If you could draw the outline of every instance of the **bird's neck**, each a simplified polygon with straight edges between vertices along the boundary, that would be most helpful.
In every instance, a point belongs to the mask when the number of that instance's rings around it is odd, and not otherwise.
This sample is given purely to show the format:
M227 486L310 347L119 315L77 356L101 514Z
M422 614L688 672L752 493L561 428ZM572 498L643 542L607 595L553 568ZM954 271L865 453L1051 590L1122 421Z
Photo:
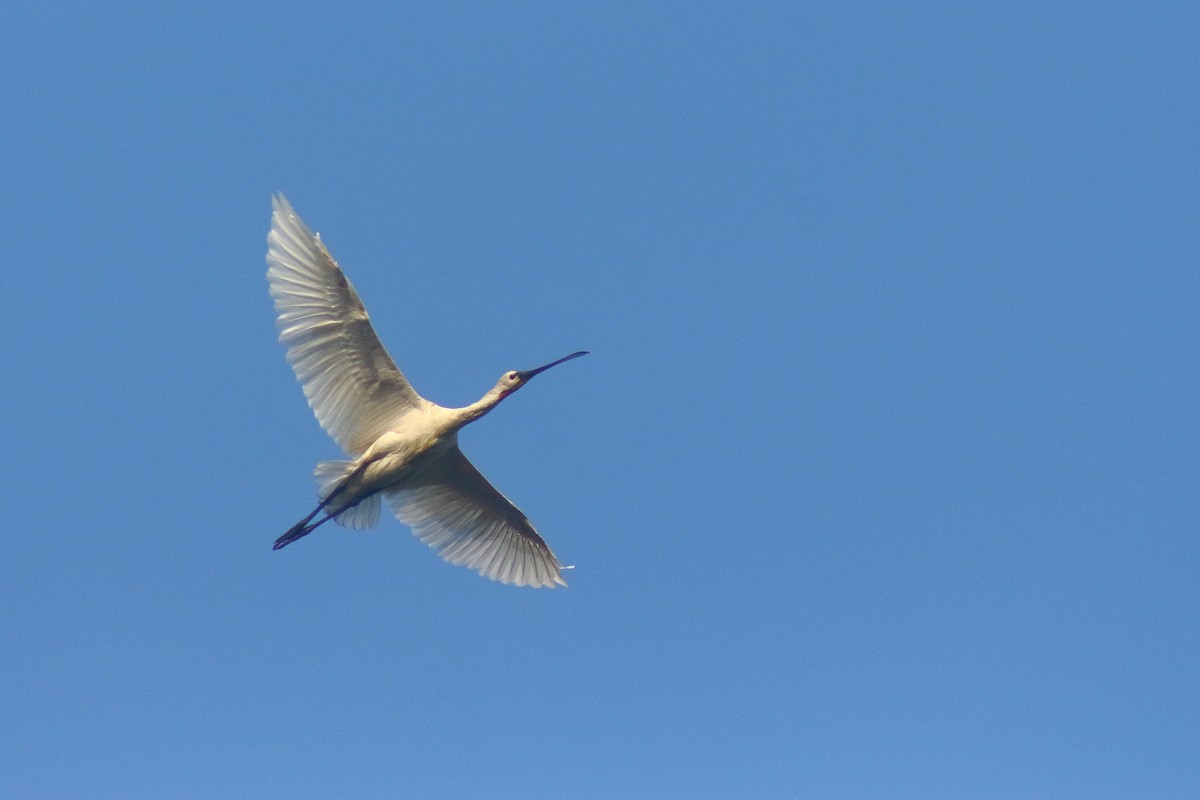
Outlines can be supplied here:
M477 420L485 415L495 407L505 397L497 389L493 389L477 402L457 410L457 419L460 427Z

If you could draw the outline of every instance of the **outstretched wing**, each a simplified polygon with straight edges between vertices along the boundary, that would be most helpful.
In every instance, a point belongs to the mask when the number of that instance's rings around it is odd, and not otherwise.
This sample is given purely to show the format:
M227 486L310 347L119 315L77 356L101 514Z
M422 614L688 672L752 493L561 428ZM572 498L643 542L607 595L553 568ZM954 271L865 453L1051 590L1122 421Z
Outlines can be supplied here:
M508 584L550 588L567 585L561 576L562 565L522 512L490 484L455 446L438 467L422 476L415 485L384 491L397 517L412 528L419 538L439 552L444 561L472 568L488 578Z
M272 226L268 239L268 282L278 317L279 339L287 347L287 357L319 423L349 456L358 456L405 413L428 404L414 390L379 341L356 291L318 237L301 221L283 194L274 195Z

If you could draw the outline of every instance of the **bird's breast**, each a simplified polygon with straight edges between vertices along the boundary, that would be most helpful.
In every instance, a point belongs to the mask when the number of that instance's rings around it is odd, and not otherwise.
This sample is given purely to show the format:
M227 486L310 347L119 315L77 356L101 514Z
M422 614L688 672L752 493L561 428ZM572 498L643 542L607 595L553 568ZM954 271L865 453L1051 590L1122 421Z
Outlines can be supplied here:
M452 448L455 441L454 433L447 434L437 431L425 431L413 433L400 431L383 434L361 457L368 462L363 474L363 490L376 491L396 486L413 479Z

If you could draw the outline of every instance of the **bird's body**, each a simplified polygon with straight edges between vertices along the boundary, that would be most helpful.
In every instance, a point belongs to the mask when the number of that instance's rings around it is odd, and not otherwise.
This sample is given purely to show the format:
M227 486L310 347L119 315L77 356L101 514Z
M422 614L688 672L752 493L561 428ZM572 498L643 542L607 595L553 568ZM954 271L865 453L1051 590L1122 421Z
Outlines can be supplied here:
M358 295L320 240L303 223L282 195L276 195L268 253L268 279L287 356L319 422L344 450L351 460L320 462L315 471L321 504L276 541L275 550L288 545L330 520L351 528L372 528L378 521L381 496L387 499L398 517L448 561L471 567L487 577L510 584L551 587L565 584L560 575L564 568L519 509L498 492L468 461L458 446L458 430L481 417L539 372L585 353L576 353L531 371L508 371L480 401L462 408L446 408L432 403L417 394L380 344Z

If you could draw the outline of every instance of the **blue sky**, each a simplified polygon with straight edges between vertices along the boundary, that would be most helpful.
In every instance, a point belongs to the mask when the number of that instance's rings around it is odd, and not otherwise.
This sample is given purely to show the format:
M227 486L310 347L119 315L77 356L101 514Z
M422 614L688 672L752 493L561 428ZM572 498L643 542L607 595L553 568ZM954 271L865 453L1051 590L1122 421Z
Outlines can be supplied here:
M4 232L5 556L0 571L0 796L32 798L930 798L1190 798L1200 795L1199 355L1200 15L1193 4L602 4L261 5L17 4L0 27L0 223ZM391 517L373 534L327 528L278 553L270 543L313 504L312 464L340 454L314 421L277 345L263 262L272 191L283 190L353 278L384 342L420 392L445 406L473 402L507 369L526 369L581 348L593 355L547 373L461 436L464 452L531 517L572 571L568 591L515 590L443 563Z

